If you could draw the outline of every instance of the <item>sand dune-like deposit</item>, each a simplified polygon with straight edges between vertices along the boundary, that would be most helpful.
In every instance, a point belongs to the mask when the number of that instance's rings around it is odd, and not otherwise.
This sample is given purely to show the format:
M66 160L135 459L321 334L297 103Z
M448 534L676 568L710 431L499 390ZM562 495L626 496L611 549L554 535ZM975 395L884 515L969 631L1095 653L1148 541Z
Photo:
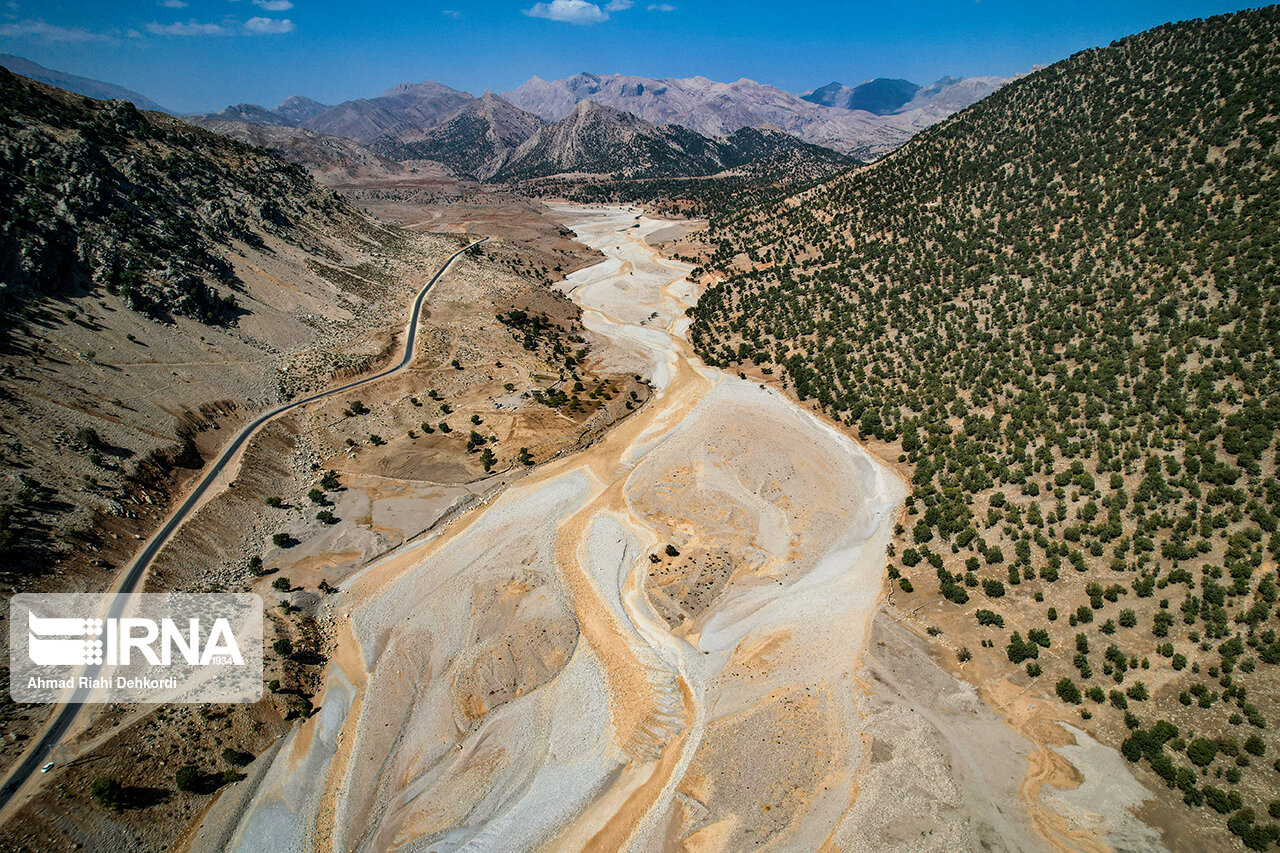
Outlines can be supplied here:
M1029 748L1010 733L999 763L1008 792L989 787L977 770L948 775L942 742L964 727L995 731L1001 724L964 696L953 702L972 723L912 717L910 690L938 690L922 680L903 688L917 664L878 653L864 671L862 655L879 602L884 557L906 488L899 478L842 434L775 392L703 366L684 342L685 310L697 297L684 265L661 259L643 238L669 225L624 209L562 208L580 240L607 257L559 285L584 308L583 324L596 336L595 358L650 378L657 392L646 406L585 451L540 467L484 506L364 568L336 598L340 637L318 713L296 729L247 784L255 785L235 820L197 836L194 848L478 851L575 850L699 851L860 849L944 849L978 842L989 849L1026 849L1039 843L1017 811L1016 785ZM887 685L884 701L867 699L868 678Z

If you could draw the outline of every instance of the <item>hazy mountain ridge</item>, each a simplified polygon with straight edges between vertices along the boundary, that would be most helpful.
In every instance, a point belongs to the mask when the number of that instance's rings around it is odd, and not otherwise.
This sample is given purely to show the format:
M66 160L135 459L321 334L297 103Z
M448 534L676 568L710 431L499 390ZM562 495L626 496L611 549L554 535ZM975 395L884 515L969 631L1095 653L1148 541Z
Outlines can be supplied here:
M561 120L581 100L587 99L638 115L653 124L678 124L708 136L723 136L745 127L772 126L809 142L871 160L903 144L913 133L955 111L957 103L981 87L955 88L959 81L935 84L937 89L923 99L917 91L911 108L882 116L862 110L851 110L812 102L794 94L744 78L732 83L721 83L701 77L662 80L626 75L601 75L584 73L560 80L548 81L535 77L503 96L515 105L549 120Z
M217 113L194 116L198 120L235 121L277 126L297 127L328 135L346 137L362 143L383 135L409 130L425 130L437 125L475 99L471 95L428 80L421 83L404 83L391 88L374 98L349 100L331 107L302 96L291 96L273 110L253 104L239 104Z
M919 85L903 79L877 78L852 87L846 86L838 82L833 82L801 96L803 100L829 107L867 111L879 115L890 114L903 107L923 88Z
M132 103L138 108L173 114L172 111L158 104L140 93L114 84L50 69L22 57L0 53L0 65L11 72L63 90L101 100L124 100Z

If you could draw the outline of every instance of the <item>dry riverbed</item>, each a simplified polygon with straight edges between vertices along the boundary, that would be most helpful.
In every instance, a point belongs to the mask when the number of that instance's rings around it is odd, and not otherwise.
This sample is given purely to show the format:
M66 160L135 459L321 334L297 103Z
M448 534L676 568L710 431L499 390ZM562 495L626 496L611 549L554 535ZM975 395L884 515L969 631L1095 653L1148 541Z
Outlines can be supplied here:
M581 306L601 370L641 374L656 388L650 402L587 449L539 467L485 504L362 568L329 601L338 637L317 712L255 764L246 780L215 803L189 847L199 850L785 850L1050 849L1031 818L1024 781L1034 748L932 659L918 637L880 608L884 559L907 487L900 478L842 433L771 389L703 366L685 342L686 310L698 297L685 265L662 259L645 238L671 226L626 208L561 208L557 214L605 261L570 275L559 287ZM1125 819L1129 802L1109 803L1097 793L1119 769L1093 743L1059 750L1087 768L1068 782L1053 814L1083 849L1103 849L1113 828L1145 847L1151 840Z

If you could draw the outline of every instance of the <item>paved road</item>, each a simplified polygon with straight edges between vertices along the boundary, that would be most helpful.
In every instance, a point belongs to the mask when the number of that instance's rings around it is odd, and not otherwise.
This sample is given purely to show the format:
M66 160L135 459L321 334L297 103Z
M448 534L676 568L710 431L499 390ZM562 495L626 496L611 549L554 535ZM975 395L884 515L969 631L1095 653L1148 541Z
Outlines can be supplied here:
M188 518L218 476L249 439L267 422L286 412L336 394L347 392L404 370L413 359L421 310L427 295L455 259L472 247L489 239L485 236L452 254L419 293L413 304L406 332L403 358L396 364L374 375L279 406L263 413L241 430L207 469L204 475L179 507L149 541L124 573L116 592L129 593L133 591L156 556ZM13 796L43 763L78 715L90 691L77 689L61 707L34 747L27 753L0 788L0 809L4 808ZM118 618L125 602L124 598L117 598L106 618ZM95 677L102 666L96 665L86 669L81 675Z

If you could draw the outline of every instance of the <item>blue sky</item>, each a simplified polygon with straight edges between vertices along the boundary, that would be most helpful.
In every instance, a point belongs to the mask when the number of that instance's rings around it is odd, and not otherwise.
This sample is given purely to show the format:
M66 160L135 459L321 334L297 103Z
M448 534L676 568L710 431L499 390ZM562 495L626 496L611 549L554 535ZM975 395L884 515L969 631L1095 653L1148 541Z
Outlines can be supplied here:
M911 0L864 2L649 0L489 0L367 0L363 3L315 0L0 0L0 52L15 53L56 69L124 85L179 111L217 110L230 103L251 102L273 106L291 94L303 94L328 103L374 95L401 81L435 80L474 93L512 89L534 74L551 80L584 70L661 77L700 75L719 80L753 79L801 93L834 80L854 84L873 77L903 77L925 85L943 75L1011 75L1170 20L1205 16L1250 5L1206 0L1085 0L1069 3L1046 0Z

